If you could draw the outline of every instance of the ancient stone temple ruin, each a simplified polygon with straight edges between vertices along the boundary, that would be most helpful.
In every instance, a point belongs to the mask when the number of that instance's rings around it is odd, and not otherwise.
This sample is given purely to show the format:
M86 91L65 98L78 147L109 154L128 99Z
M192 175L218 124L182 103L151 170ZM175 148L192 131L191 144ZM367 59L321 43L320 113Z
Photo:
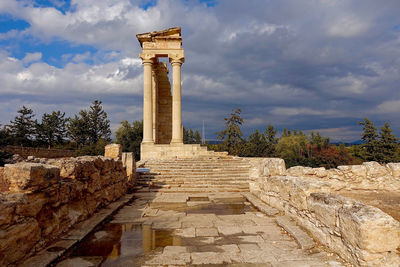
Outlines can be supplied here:
M137 34L137 37L143 50L140 56L143 62L144 76L143 128L143 139L141 147L141 160L160 158L189 157L207 153L206 148L202 148L198 145L183 145L183 135L181 105L181 67L184 62L184 51L182 47L181 27L175 27L166 30ZM168 78L169 69L167 63L158 61L163 57L167 57L172 66L172 95L171 92L171 85Z

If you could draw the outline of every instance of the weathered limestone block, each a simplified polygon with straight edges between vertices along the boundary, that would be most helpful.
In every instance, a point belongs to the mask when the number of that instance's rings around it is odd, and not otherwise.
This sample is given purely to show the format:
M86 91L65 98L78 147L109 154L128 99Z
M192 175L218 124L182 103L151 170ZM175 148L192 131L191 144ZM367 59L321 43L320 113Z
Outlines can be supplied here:
M12 223L15 212L16 203L9 200L2 196L0 196L0 230L2 225L7 225Z
M328 173L326 169L323 167L319 167L321 168L315 168L313 169L314 173L314 175L320 178L324 178L327 177Z
M119 144L110 144L105 146L105 157L109 157L118 160L120 160L122 156L122 146Z
M327 171L327 177L330 179L334 179L342 181L346 180L345 179L345 177L342 171L338 169L330 169L328 170Z
M26 256L34 245L40 240L40 229L36 220L32 218L30 218L21 223L10 226L6 231L0 231L0 266L8 266L8 264L12 263Z
M127 153L122 153L122 161L123 165L126 169L126 173L128 178L128 180L130 183L134 183L135 176L136 170L136 164L133 152L125 152Z
M335 229L337 220L338 212L340 208L342 208L343 204L347 202L346 199L340 196L334 196L329 194L323 193L311 193L309 197L307 197L307 202L309 210L314 213L317 219L326 226L333 230Z
M17 215L29 217L35 217L40 211L45 204L48 203L48 199L45 193L39 192L37 193L25 193L13 194L13 200L15 200L16 204L16 208L15 212ZM11 196L9 196L10 200Z
M34 163L26 163L23 162L15 164L6 164L5 167L4 176L10 185L10 190L15 192L27 190L36 191L47 187L58 182L60 177L60 169L56 166Z
M400 177L400 163L390 163L386 164L386 166L389 170L390 174L394 177Z
M340 224L340 231L345 240L353 246L372 253L389 252L395 252L400 245L400 223L387 214L383 212L379 209L374 207L365 205L359 202L355 202L351 204L346 204L341 208L339 209L338 213Z
M389 171L383 166L376 162L372 161L373 162L365 162L364 161L363 166L365 166L367 170L367 177L370 178L376 178L384 176L389 175Z
M264 168L263 175L268 176L281 176L286 174L286 169L285 162L283 159L279 158L265 158L263 164L264 164Z
M308 167L299 166L296 166L292 167L286 170L287 175L300 177L303 176L304 176L305 172L305 168L306 168Z
M338 166L338 168L337 169L341 171L342 174L344 179L342 180L347 180L356 182L360 182L367 177L367 167L363 165L353 165L349 166L345 165L347 166Z

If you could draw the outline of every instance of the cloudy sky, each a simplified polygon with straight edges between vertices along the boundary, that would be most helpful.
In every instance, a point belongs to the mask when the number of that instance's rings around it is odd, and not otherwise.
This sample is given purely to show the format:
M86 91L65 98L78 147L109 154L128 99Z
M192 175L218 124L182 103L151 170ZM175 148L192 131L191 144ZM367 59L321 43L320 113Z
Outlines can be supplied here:
M134 121L142 118L142 67L138 55L141 50L135 34L177 26L181 26L186 59L182 69L183 122L185 126L201 130L203 120L205 121L207 139L215 138L215 132L223 128L223 120L232 110L240 107L245 121L243 132L247 134L257 128L262 130L270 123L280 129L285 127L307 131L316 130L336 141L350 141L359 139L360 129L357 122L368 116L379 127L386 121L390 122L396 134L400 136L400 0L372 0L215 0L161 0L157 1L127 0L0 0L0 123L5 124L12 120L22 104L32 108L40 119L42 113L60 109L70 116L89 106L94 99L101 100L115 130L122 120Z

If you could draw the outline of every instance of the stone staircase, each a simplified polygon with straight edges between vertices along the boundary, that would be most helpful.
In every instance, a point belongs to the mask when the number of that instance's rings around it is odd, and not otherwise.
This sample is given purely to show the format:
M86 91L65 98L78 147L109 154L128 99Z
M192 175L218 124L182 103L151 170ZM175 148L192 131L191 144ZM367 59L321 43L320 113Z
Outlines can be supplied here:
M148 191L177 192L245 192L249 191L249 176L250 164L243 158L229 156L225 153L214 152L213 155L182 159L168 159L156 161L148 161L137 164L140 168L149 168L151 172L137 172L136 181L137 190Z

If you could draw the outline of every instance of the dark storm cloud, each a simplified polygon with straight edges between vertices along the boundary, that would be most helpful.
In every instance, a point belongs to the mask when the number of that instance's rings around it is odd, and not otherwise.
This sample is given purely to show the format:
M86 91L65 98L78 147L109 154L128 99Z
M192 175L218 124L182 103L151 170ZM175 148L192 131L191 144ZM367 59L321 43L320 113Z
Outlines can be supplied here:
M4 87L0 92L2 97L13 92L26 95L24 101L5 97L15 104L30 102L38 104L48 102L56 95L63 95L64 107L70 110L77 109L94 97L103 97L115 128L123 118L130 121L141 118L141 66L137 58L140 48L134 33L156 30L173 26L182 26L183 42L186 58L183 68L183 121L186 126L200 129L204 119L207 127L207 136L213 138L215 132L223 128L223 118L229 115L231 109L242 108L246 134L256 128L264 129L269 122L281 129L285 127L306 130L319 130L335 139L348 141L359 138L357 122L367 115L379 125L388 119L396 131L400 132L400 95L398 86L400 79L400 2L392 0L382 2L369 0L365 1L314 0L302 1L292 0L248 1L234 0L218 1L215 6L209 7L196 1L161 1L145 10L135 6L136 1L97 1L77 2L76 11L65 14L49 14L34 8L17 9L14 1L7 1L11 3L8 9L17 17L28 20L32 26L28 31L34 37L44 41L55 37L64 39L74 43L95 46L99 53L109 54L112 60L105 62L97 59L95 65L83 64L86 54L76 58L62 69L56 69L44 64L25 67L21 62L7 61L2 64ZM2 119L9 118L11 111L3 107ZM71 85L80 89L67 90L66 84ZM38 74L43 79L34 79ZM83 101L76 100L78 94ZM2 58L8 58L5 51ZM53 23L45 23L51 18Z

